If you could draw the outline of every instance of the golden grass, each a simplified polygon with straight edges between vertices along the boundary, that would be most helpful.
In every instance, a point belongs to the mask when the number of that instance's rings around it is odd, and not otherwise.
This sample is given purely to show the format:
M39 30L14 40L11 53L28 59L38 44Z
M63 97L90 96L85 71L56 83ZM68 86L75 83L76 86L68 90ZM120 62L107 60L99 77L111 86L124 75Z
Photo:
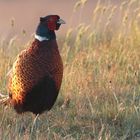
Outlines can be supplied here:
M31 130L33 119L31 114L29 113L19 116L9 107L1 106L0 110L0 139L38 139L43 140L47 139L62 140L86 140L84 139L93 140L130 140L139 138L140 130L140 25L139 27L140 19L140 4L139 0L128 0L123 2L119 5L113 5L112 3L104 4L99 0L93 12L93 17L91 20L91 24L87 26L81 23L78 27L67 29L66 37L58 42L62 48L60 48L64 64L64 75L61 90L57 102L51 111L43 114L37 124L36 130L32 136L30 132ZM2 92L6 92L6 74L11 67L17 54L23 49L16 46L16 39L11 40L11 42L7 43L1 42L0 53L0 88ZM74 7L74 11L83 9L86 4L87 0L79 0Z

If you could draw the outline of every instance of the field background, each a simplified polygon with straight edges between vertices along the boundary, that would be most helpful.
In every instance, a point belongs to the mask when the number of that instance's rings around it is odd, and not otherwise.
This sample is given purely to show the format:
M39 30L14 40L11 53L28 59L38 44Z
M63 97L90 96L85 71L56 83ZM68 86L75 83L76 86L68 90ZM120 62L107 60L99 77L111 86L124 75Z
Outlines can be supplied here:
M56 33L60 51L64 65L64 75L61 90L57 101L53 108L50 112L46 112L40 116L35 128L31 132L34 116L30 113L26 113L22 115L18 115L10 106L0 106L0 139L5 140L26 140L30 139L41 140L109 140L140 140L140 0L94 0L74 0L70 1L62 0L39 0L24 1L14 0L0 0L0 64L0 88L1 92L7 94L6 84L7 72L11 69L12 65L15 60L18 53L27 47L27 43L31 41L40 16L50 14L59 14L67 23L66 25L62 25L61 29Z

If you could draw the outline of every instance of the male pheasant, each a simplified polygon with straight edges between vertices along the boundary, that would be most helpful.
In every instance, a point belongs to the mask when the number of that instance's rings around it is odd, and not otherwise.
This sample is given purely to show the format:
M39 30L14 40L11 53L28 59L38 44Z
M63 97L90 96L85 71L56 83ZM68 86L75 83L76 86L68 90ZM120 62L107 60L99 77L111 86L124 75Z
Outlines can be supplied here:
M36 31L35 38L28 48L22 51L17 57L17 58L9 75L8 85L10 101L17 113L22 113L28 111L29 111L35 114L40 114L46 110L50 110L54 104L58 95L60 88L62 80L63 72L63 65L61 57L59 53L58 46L56 40L56 36L54 30L58 30L61 24L65 24L65 22L57 15L48 15L50 16L42 17L40 18L40 22L38 26Z

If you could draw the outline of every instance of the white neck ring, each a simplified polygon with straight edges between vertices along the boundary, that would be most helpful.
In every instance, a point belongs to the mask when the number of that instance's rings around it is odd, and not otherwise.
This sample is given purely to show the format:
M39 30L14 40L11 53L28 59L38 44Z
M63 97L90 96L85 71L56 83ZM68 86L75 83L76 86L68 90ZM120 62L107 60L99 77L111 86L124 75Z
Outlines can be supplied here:
M35 35L35 39L39 40L41 42L47 40L47 41L50 40L46 37L43 37L36 34Z

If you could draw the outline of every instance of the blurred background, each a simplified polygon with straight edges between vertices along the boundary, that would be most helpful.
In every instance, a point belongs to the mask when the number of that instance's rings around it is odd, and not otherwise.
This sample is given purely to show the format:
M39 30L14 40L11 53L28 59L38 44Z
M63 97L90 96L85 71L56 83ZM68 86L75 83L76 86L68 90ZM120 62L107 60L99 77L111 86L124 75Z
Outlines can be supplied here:
M26 0L22 1L23 0L0 0L0 38L7 40L14 36L18 37L18 39L21 39L21 36L23 42L27 41L27 37L29 41L29 36L34 33L37 25L39 21L39 17L48 15L49 14L57 14L61 16L61 18L65 20L67 24L62 27L64 28L57 33L63 35L64 35L67 29L71 27L74 27L80 23L90 24L93 14L92 14L95 7L97 3L97 0L90 0L86 3L85 4L81 12L81 9L76 10L76 12L74 12L74 6L77 1L78 0L70 0L72 1L64 0L29 0L31 1ZM101 0L100 2L106 5L110 3L114 5L121 3L119 1L121 0ZM23 39L23 34L27 34L25 35ZM80 11L81 13L82 11L81 16L80 15Z

